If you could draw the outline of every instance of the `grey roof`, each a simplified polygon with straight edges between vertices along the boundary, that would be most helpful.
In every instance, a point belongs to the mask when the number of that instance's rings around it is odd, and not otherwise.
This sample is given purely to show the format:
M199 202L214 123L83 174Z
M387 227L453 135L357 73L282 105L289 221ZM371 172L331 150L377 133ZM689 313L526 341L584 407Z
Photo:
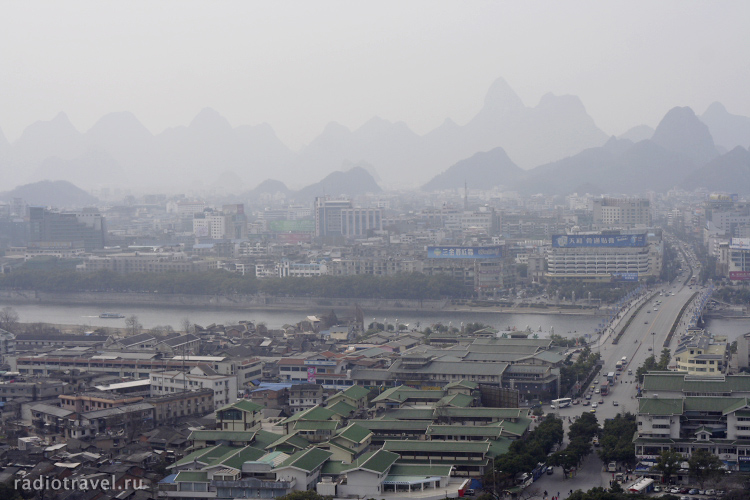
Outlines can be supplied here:
M67 410L59 407L41 403L34 405L29 408L33 411L36 411L52 415L63 418L68 416L74 413L73 411Z
M146 403L134 403L136 404L127 405L105 409L81 413L81 417L88 419L101 418L116 415L151 409L154 409L153 405Z
M116 342L125 346L131 346L140 343L152 340L156 341L156 337L152 334L148 333L144 333L138 335L117 339Z
M160 343L173 347L179 346L187 343L192 342L199 340L199 338L194 335L190 334L185 334L187 335L182 335L178 337L168 338Z
M434 374L463 375L502 375L508 365L507 363L483 363L459 362L452 362L439 360L430 362L424 366L415 368L406 368L402 366L402 360L397 360L388 371L395 372L405 371L403 372Z

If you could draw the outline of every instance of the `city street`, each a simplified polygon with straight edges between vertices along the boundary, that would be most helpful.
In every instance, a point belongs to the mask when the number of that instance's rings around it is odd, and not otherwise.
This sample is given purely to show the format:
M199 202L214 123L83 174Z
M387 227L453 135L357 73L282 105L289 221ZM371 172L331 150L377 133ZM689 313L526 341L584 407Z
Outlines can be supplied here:
M596 415L600 424L622 412L637 413L637 408L635 371L653 352L658 356L671 327L684 304L688 301L695 291L684 284L690 277L676 280L674 285L663 285L657 289L675 293L675 296L657 295L648 302L635 317L617 345L612 344L612 335L603 342L601 346L595 345L594 349L601 353L604 365L598 378L600 385L608 372L616 372L615 363L625 356L628 361L617 382L612 388L609 395L593 394L592 402L603 399L604 403L596 407ZM566 498L572 490L580 489L585 491L596 486L608 487L613 474L603 471L604 466L595 451L586 458L574 478L564 479L560 468L556 468L553 475L544 475L530 487L539 492L547 491L550 496L560 494L560 498ZM568 417L576 416L591 410L591 406L575 405L557 410L551 410L545 404L544 411L553 411L564 419L566 435L564 445L567 444ZM627 369L633 370L633 375L627 375ZM619 406L614 406L612 401L618 401ZM656 307L655 301L663 301Z

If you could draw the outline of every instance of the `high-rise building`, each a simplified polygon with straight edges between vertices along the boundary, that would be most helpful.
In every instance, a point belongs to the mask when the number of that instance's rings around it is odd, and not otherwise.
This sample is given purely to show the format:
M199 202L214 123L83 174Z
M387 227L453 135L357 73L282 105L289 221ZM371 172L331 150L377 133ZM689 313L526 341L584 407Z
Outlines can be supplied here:
M597 198L593 200L593 221L594 225L600 228L611 228L615 227L628 229L636 227L650 227L652 224L652 219L649 200L642 198Z
M28 243L58 244L83 248L87 251L104 248L106 231L104 219L97 209L86 209L80 212L62 212L50 211L42 207L28 207Z
M378 208L347 208L341 210L341 234L346 237L367 236L368 231L382 231L382 210Z
M351 200L342 199L334 200L324 197L317 197L315 200L315 219L316 237L342 236L342 210L353 208Z

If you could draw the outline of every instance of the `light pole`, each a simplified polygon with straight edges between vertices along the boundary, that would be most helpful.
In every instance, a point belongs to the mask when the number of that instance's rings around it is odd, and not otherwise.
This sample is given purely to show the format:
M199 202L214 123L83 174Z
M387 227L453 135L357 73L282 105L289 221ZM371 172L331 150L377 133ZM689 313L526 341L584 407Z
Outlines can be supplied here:
M655 347L655 332L651 332L652 336L652 352L654 352L654 355L655 357L655 351L654 351Z

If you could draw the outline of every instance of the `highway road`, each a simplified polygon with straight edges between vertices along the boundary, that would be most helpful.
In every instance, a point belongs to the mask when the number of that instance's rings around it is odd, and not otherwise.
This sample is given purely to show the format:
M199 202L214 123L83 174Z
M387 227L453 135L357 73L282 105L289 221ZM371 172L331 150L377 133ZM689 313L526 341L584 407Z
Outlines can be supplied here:
M606 339L601 346L595 344L594 349L601 353L604 364L599 377L600 384L609 372L616 372L615 365L623 356L627 357L628 363L608 396L593 395L592 401L604 400L596 409L596 415L601 425L605 419L613 418L620 412L637 413L637 408L635 371L652 354L659 355L671 327L683 306L700 287L693 286L691 290L687 284L691 275L689 271L671 285L664 284L656 288L665 292L662 296L656 295L637 314L617 345L612 344L613 335ZM550 496L560 494L560 498L565 499L571 490L587 490L597 486L608 487L613 474L603 472L604 466L598 456L594 453L587 457L574 478L565 480L557 467L553 475L545 475L529 487L537 492L541 498L541 493L546 490ZM544 411L554 411L565 419L567 445L567 417L572 417L591 410L591 406L574 405L563 409L551 410L546 406ZM672 346L676 345L677 333L672 340ZM632 369L633 375L627 375L627 369ZM684 331L684 324L677 332ZM614 406L613 401L617 401L620 405Z

